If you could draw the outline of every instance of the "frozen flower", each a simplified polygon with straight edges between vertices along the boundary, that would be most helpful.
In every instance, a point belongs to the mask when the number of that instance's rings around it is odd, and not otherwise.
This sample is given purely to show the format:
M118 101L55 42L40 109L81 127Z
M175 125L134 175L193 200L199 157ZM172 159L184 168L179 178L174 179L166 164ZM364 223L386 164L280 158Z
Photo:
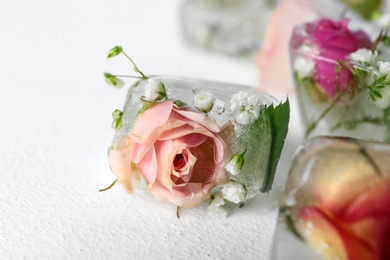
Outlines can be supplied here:
M365 48L361 48L356 51L350 54L350 56L351 60L359 62L370 62L374 60L377 55L377 51L373 53L370 49Z
M225 199L237 204L245 201L246 194L246 190L244 186L240 183L231 181L225 185L224 186L221 191L222 197Z
M164 99L166 96L166 90L164 85L161 81L153 79L149 79L145 87L145 91L144 94L143 99L147 101L153 102Z
M379 65L378 69L380 74L382 75L386 75L390 74L390 62L386 61L385 62L383 61L378 61L378 65Z
M208 212L212 214L213 215L227 216L228 212L226 208L224 207L225 203L225 200L219 194L215 194L217 195L214 195L209 206L208 207Z
M259 97L250 92L241 91L232 95L230 108L234 117L235 121L239 124L246 125L254 122L258 118L260 107L262 103Z
M210 111L212 109L214 101L215 101L215 96L210 92L206 91L202 91L194 95L194 106L199 110L206 113Z
M241 155L234 155L231 159L229 163L225 166L225 168L231 175L235 175L234 176L239 174L241 170L244 163L244 159L243 154L239 154Z
M298 57L294 62L294 70L298 73L299 77L304 78L309 76L313 73L315 64L313 61L308 60L301 57Z

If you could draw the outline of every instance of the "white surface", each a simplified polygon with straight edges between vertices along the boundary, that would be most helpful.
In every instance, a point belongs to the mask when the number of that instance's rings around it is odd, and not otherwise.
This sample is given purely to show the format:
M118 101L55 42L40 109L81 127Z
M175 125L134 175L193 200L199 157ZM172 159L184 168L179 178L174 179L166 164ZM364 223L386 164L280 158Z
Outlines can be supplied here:
M268 259L277 216L277 200L280 195L290 159L298 141L296 133L290 134L274 188L270 194L257 197L244 209L223 220L208 215L204 207L182 211L180 220L175 217L175 205L158 203L150 194L142 193L128 195L119 184L105 193L96 192L115 180L108 168L106 153L114 133L111 129L111 112L123 104L127 88L116 90L107 86L102 76L103 71L132 74L131 65L122 57L111 60L105 60L106 51L115 45L122 45L144 72L151 74L168 74L255 85L258 77L254 62L238 60L210 54L188 48L181 42L178 17L179 1L142 0L88 1L65 0L57 1L41 0L4 1L0 3L0 146L0 257L4 259ZM299 123L293 114L292 130Z

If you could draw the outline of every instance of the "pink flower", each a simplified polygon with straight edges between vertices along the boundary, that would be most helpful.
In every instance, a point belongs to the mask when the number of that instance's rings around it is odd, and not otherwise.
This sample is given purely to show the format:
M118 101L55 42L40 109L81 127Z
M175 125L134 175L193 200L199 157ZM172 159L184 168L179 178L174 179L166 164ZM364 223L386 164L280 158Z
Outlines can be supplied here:
M293 93L293 87L292 74L289 59L288 43L294 26L302 23L311 21L318 18L319 16L318 10L312 0L285 0L275 9L266 31L257 59L257 66L260 72L260 80L259 87L264 90L275 92L275 91Z
M338 78L336 66L339 61L347 62L350 54L361 48L371 48L372 43L368 35L364 32L360 30L356 31L352 31L348 29L349 18L338 21L327 19L320 19L314 22L305 24L302 33L302 28L296 27L293 32L290 42L290 46L295 50L299 48L304 44L308 45L319 53L313 54L306 54L315 60L315 73L314 77L317 82L329 97L333 97L337 94L338 88L342 91L348 87L354 87L351 81L353 75L347 68L343 67Z
M219 127L207 115L189 107L181 108L176 107L172 100L156 104L139 115L135 122L132 132L119 140L109 154L109 161L112 170L127 191L131 193L140 175L146 180L150 192L161 201L169 201L176 205L189 208L197 206L209 198L211 189L216 186L226 182L229 176L224 168L231 158L231 151L222 138L218 135Z

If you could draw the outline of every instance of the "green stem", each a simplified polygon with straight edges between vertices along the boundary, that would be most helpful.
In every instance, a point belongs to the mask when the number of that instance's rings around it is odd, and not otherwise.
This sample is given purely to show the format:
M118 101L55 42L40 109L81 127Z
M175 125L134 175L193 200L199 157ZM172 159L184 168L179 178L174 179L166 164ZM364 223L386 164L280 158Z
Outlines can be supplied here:
M343 120L333 126L330 130L331 131L333 131L342 127L346 129L352 129L356 128L359 124L366 123L374 124L379 125L385 125L385 119L383 118L375 118L365 117L363 118L358 120L344 121L343 123Z
M342 92L344 93L338 94L338 96L332 102L320 115L315 121L309 124L306 130L305 134L305 138L307 138L314 129L316 128L319 121L323 119L327 114L335 105L341 98L344 94L346 92Z
M111 189L118 181L118 179L117 179L107 187L103 189L99 190L99 192L101 192Z
M359 152L367 159L369 163L373 168L378 177L383 177L383 174L379 167L376 163L374 159L372 157L363 146L359 145Z
M282 207L280 210L280 213L283 217L287 226L287 229L294 235L299 239L302 241L304 240L303 236L302 236L298 230L298 229L295 224L290 212L287 208Z
M132 78L142 79L142 77L138 76L124 75L112 75L116 77Z
M130 61L133 65L134 66L134 70L140 74L142 79L145 80L149 78L143 74L139 69L131 58L123 51L122 52Z

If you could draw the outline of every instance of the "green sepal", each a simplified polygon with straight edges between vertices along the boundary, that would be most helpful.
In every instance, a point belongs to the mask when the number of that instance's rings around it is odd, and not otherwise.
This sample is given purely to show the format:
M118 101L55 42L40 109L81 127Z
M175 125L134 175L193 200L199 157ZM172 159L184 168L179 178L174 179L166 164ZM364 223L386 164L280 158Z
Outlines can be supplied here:
M184 102L180 100L174 100L174 102L175 106L179 108L183 107L187 107L188 105Z
M261 192L267 192L271 190L273 185L274 177L284 144L287 135L289 122L290 112L289 100L288 99L283 103L281 103L275 107L272 105L268 107L267 112L270 119L271 124L272 138L272 145L269 160L268 168L262 185Z
M139 112L138 114L142 114L143 112L157 104L157 102L155 101L148 101L141 98L141 102L143 106L143 107Z
M112 48L111 48L108 53L107 58L111 58L116 56L120 54L122 51L123 50L121 46L116 46Z

